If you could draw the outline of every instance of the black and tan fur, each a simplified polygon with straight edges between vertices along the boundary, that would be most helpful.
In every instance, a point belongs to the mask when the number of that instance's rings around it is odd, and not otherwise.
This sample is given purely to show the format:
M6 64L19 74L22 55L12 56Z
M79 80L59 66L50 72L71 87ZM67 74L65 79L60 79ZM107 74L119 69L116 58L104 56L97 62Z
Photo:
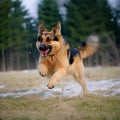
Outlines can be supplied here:
M46 75L50 77L50 80L47 86L51 89L56 85L57 81L61 79L64 76L70 74L72 74L75 79L81 84L83 89L84 95L88 94L88 90L87 89L86 84L83 78L84 67L83 63L83 59L88 57L90 56L97 50L98 46L98 37L92 35L88 37L86 41L84 41L82 45L78 48L70 48L69 44L65 41L61 34L61 25L59 21L56 26L49 32L44 27L43 23L40 24L38 28L38 39L36 43L36 46L39 52L40 52L40 56L38 66L38 70L41 76L46 76Z

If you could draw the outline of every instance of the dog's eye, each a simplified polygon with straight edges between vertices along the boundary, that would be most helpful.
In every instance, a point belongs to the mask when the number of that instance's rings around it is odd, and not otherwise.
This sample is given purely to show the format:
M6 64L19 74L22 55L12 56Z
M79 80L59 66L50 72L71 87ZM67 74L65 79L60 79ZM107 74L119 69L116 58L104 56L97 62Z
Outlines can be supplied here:
M55 35L53 39L54 41L58 41L58 39Z
M51 39L48 37L47 36L46 42L50 42Z
M40 35L38 38L39 43L40 42L42 42L42 37Z

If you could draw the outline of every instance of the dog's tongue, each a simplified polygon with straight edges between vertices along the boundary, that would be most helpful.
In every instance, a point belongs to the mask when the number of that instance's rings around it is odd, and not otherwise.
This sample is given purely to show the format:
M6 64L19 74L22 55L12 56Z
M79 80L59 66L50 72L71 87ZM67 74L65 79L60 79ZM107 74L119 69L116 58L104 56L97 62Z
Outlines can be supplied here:
M44 50L46 51L42 51L43 56L44 55L48 54L48 51L50 50Z

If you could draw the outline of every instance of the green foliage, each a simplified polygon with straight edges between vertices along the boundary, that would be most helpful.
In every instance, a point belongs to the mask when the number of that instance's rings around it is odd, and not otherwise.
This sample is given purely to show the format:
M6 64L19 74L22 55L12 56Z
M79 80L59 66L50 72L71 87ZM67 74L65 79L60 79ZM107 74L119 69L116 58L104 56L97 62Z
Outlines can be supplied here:
M51 27L55 26L58 21L61 21L61 17L59 11L57 2L54 0L43 0L43 1L39 3L38 8L38 22L39 22L43 21L45 25L48 30L51 30Z
M8 40L7 42L8 36L5 35L8 33L9 21L10 20L9 16L12 6L12 4L10 0L2 0L0 3L0 49L4 49L8 46L7 45Z
M38 19L36 19L36 20L29 16L28 11L22 6L21 5L21 0L0 0L0 62L3 64L0 64L0 69L6 70L21 69L32 68L36 67L36 63L38 56L39 53L37 52L35 44L37 36L37 29L39 22L44 22L46 28L49 30L56 25L56 23L60 20L62 24L62 33L67 40L67 41L71 43L71 45L75 47L80 45L81 42L89 35L93 33L95 33L99 35L101 39L101 46L100 51L102 56L107 56L102 53L108 54L107 55L109 60L114 61L114 59L118 61L118 62L115 63L119 63L120 59L119 57L119 53L117 49L120 45L120 28L118 23L119 19L119 4L118 4L116 9L111 9L107 1L108 0L69 0L65 5L67 11L66 20L65 18L63 22L59 9L62 6L57 6L59 5L57 0L43 0L39 2L38 7ZM102 57L98 56L99 60L98 61L105 61L104 59L100 60L100 58L102 59ZM108 38L113 38L109 41ZM106 53L103 51L107 51ZM113 49L113 51L110 50Z
M25 8L21 7L21 2L18 0L14 1L13 2L13 6L11 10L10 17L10 19L9 28L11 41L9 42L11 42L10 45L11 46L15 45L17 48L23 46L24 44L24 38L26 35L24 27L25 23L25 19L24 16L27 15L27 11L23 9Z
M2 0L0 4L0 41L0 50L2 51L0 54L2 53L2 58L4 57L6 58L2 59L5 61L1 64L7 64L3 66L6 66L7 69L20 69L22 65L23 66L26 67L24 64L29 61L29 49L31 49L32 44L35 42L36 34L36 24L33 19L29 17L28 12L22 5L21 7L21 1L19 0ZM20 62L24 60L25 59L27 59L23 62ZM14 56L13 54L14 52ZM4 56L8 56L6 57ZM34 39L34 42L33 41ZM35 47L35 44L34 45ZM17 64L14 64L15 63Z
M66 29L66 33L70 42L75 46L77 45L84 39L89 35L93 33L95 33L101 35L105 33L106 31L107 33L111 32L111 34L113 33L112 28L113 25L111 21L112 15L110 9L110 8L107 3L108 2L104 0L98 1L100 0L91 0L93 1L87 0L70 0L65 6L67 9L67 19L65 24L66 24L68 29Z
M16 46L17 47L24 44L23 43L24 41L22 40L26 34L24 30L25 30L24 27L25 22L24 24L25 19L24 17L27 13L28 12L24 10L21 6L21 2L19 0L13 1L7 0L3 0L0 5L1 5L1 9L0 16L3 16L1 17L0 18L0 30L1 28L0 37L1 39L0 40L3 42L1 42L5 49ZM7 8L6 6L7 4Z

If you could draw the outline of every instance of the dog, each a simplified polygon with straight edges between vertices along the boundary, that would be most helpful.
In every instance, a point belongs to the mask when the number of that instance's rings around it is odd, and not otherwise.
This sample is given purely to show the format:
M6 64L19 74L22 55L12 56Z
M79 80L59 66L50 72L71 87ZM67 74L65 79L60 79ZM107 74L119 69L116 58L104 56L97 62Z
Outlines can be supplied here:
M81 84L83 91L84 95L86 95L88 94L88 90L85 82L83 78L84 74L83 75L84 71L83 59L84 59L94 54L98 48L99 44L99 40L97 36L95 35L91 35L82 43L80 47L76 48L70 48L70 46L61 35L61 25L60 20L55 27L53 27L51 31L47 31L47 30L41 22L38 28L38 38L36 44L36 46L39 52L40 52L40 56L38 64L38 70L41 76L46 76L50 77L50 80L47 86L50 89L54 88L58 80L59 80L64 76L69 74L73 76L77 82Z

